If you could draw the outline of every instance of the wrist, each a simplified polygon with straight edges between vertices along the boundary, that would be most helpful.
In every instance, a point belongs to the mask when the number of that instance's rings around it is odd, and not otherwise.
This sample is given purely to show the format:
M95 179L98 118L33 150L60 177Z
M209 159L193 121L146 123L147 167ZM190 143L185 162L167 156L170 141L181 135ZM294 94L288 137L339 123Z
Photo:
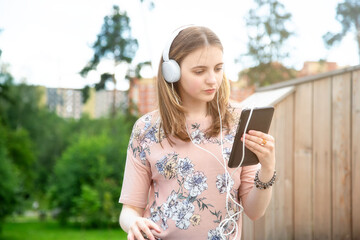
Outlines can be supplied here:
M275 170L275 168L269 167L271 168L267 168L261 167L259 171L259 179L263 182L267 182L273 177Z
M273 173L275 170L275 166L265 166L261 165L260 171L265 172L269 172Z
M256 188L261 189L267 189L271 187L275 182L276 178L276 170L270 173L268 173L261 169L260 169L256 172L254 182Z

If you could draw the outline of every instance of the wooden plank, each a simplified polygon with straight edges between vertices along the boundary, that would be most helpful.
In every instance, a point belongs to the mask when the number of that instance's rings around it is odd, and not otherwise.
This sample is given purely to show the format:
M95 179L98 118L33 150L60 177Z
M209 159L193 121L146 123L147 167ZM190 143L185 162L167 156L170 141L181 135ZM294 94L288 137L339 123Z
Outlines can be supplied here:
M275 205L276 201L275 196L275 190L276 186L273 186L272 191L272 197L268 207L263 218L264 218L265 221L264 236L262 239L266 240L267 239L275 239L276 234L275 223L276 214ZM277 113L277 109L276 109L274 114L273 121L271 125L269 130L269 134L274 135L276 132L277 122L279 121L279 117Z
M314 82L314 90L313 97L314 101L313 118L313 196L314 197L313 204L313 213L314 235L314 239L321 239L319 240L331 239L331 208L332 210L331 201L331 146L331 120L331 78L327 78L325 79Z
M244 240L253 240L254 238L254 222L246 216L247 215L243 213L242 224L242 235L241 239Z
M332 154L333 162L332 173L333 211L332 209L333 220L332 227L333 231L332 235L333 239L351 239L351 174L350 135L350 122L351 77L350 73L345 73L345 74L333 77L332 98L332 115L333 119L332 128L333 135L332 140L333 149Z
M254 239L277 239L278 231L279 230L283 230L283 225L278 229L276 226L276 220L281 217L278 210L283 211L283 209L279 209L276 202L279 200L282 201L282 196L276 196L276 189L281 189L281 187L276 185L273 187L272 198L268 207L266 211L265 216L258 220L254 222L255 230L254 235ZM269 133L276 138L278 135L277 128L279 125L278 123L279 121L283 123L284 121L281 114L279 116L278 107L277 105L275 111ZM279 147L276 140L277 147L275 148L284 149ZM277 162L277 166L282 164L280 159L280 163ZM283 125L281 125L281 129L283 129ZM277 180L278 182L282 180ZM280 111L281 113L281 106ZM281 141L278 142L281 143Z
M254 240L263 240L265 239L267 226L265 225L268 223L265 218L266 217L263 217L255 221L254 222Z
M272 197L272 198L266 211L264 216L254 222L254 228L253 239L258 240L271 239L275 239L275 207L274 190L273 188ZM270 127L269 134L274 135L275 131L276 132L275 128L277 120L277 109L275 109L275 111L271 126Z
M274 127L274 133L276 149L276 169L278 178L274 187L273 199L275 206L273 214L275 218L274 221L275 225L274 230L275 234L273 239L291 239L293 235L293 129L294 95L292 94L285 99L280 103L276 107Z
M313 87L312 83L308 83L297 86L295 96L295 109L294 148L294 228L294 235L295 239L312 239L312 185L313 187L312 180L312 109L313 99L312 93Z
M353 72L352 79L352 91L353 89L352 98L352 133L352 224L352 228L353 232L352 237L354 239L360 239L360 150L359 146L360 140L360 70Z

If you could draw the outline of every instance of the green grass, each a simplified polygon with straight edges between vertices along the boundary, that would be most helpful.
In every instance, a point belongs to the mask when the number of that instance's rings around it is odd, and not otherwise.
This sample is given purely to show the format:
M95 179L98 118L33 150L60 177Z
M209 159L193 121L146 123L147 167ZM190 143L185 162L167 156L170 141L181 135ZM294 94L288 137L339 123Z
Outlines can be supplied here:
M126 233L120 229L84 229L72 227L71 226L65 227L61 227L57 222L51 221L42 222L31 220L33 221L17 222L7 222L3 225L2 234L0 238L2 240L67 240L118 240L127 239Z

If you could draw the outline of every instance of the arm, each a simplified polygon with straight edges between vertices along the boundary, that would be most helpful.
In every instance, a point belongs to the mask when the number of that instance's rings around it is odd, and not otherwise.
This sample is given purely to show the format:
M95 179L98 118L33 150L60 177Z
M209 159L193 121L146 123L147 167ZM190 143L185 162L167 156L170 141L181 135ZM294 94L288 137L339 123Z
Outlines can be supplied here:
M252 130L246 135L245 140L245 146L256 154L260 161L261 167L259 174L259 180L264 183L269 182L272 177L274 173L275 167L275 141L273 137L267 134L257 131ZM264 215L267 208L270 202L272 194L272 187L265 189L260 189L253 187L251 191L246 195L243 196L242 199L244 210L250 219L254 220L258 219Z
M142 234L142 231L150 240L156 240L151 232L152 229L159 233L161 232L160 228L152 221L146 218L143 218L143 215L144 209L137 207L129 205L124 204L119 218L119 222L121 227L124 231L128 233L128 239L131 240L137 239L138 240L144 240L144 238Z
M246 214L250 219L254 221L260 218L264 215L267 208L270 202L272 194L272 187L265 189L259 189L255 187L253 187L251 191L246 195L242 197L242 199L244 210ZM274 171L275 170L264 170L262 167L259 173L259 177L260 181L264 182L268 182L272 178Z

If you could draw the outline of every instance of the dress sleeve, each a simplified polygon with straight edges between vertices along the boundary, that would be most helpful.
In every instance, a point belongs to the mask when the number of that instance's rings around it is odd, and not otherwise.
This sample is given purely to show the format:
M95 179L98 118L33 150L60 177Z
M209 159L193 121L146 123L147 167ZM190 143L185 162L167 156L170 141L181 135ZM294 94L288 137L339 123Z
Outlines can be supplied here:
M240 174L241 183L239 189L239 198L241 199L243 196L248 194L254 186L254 180L256 172L259 168L260 166L258 163L257 165L253 165L247 166L242 167L241 176Z
M120 197L119 202L125 204L131 205L136 207L145 208L148 200L148 195L150 187L151 181L151 173L150 166L147 160L141 145L141 139L142 125L139 120L134 125L130 139L128 148L122 188Z

